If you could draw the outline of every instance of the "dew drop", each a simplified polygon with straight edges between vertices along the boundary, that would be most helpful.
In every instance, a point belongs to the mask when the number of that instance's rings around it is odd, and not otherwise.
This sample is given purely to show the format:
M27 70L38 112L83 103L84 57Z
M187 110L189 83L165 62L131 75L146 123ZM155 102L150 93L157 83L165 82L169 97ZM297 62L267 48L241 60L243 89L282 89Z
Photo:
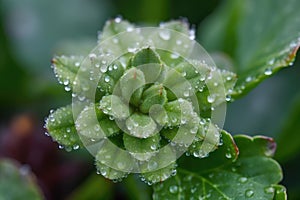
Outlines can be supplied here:
M104 80L107 84L110 80L110 77L108 76L107 75L104 79Z
M178 192L178 186L174 185L169 187L169 191L174 194Z
M152 160L149 161L147 166L148 170L152 171L156 169L158 166L157 162Z
M253 197L254 193L254 191L250 189L249 189L245 191L245 196L248 198Z
M226 95L225 99L227 102L231 101L231 95Z
M176 44L179 45L183 44L182 43L182 41L180 40L176 40Z
M71 90L72 89L68 86L65 86L64 88L66 92L67 90L67 92Z
M269 194L273 194L275 191L276 190L272 187L267 187L264 189L265 193Z
M126 30L127 32L131 32L135 29L131 26L130 26L129 27L128 26Z
M74 150L78 150L79 149L79 145L74 145L73 148Z
M269 76L270 75L272 74L272 69L271 68L267 68L264 73L264 74Z
M132 47L129 47L127 48L128 52L132 53L136 51L136 48Z
M117 23L120 23L122 20L122 18L120 17L116 17L114 21Z
M240 177L239 180L240 183L244 183L248 180L247 177Z
M167 41L168 40L169 40L171 36L169 30L161 30L159 33L159 35L162 39Z
M232 158L232 154L229 152L228 151L225 155L227 159L228 157L228 159Z
M179 54L177 53L172 53L170 57L173 59L175 59L179 58Z
M213 103L215 100L215 96L214 95L210 95L207 97L207 101L210 103Z
M246 82L251 82L252 81L252 77L250 76L246 78Z
M79 62L75 62L75 66L78 67L80 66L80 63Z

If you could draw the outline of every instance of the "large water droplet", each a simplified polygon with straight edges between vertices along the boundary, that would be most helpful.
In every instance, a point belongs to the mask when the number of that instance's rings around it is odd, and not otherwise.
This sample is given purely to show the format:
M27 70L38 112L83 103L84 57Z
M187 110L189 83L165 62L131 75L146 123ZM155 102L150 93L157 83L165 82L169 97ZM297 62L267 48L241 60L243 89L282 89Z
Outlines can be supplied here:
M213 103L215 100L215 96L213 95L209 95L208 97L207 95L207 100L209 103Z
M264 73L264 74L269 76L270 75L272 74L272 69L270 68L266 68L265 72Z
M157 162L152 160L149 161L147 166L148 170L152 171L156 169L158 166Z
M245 196L248 198L253 197L254 193L254 191L250 189L249 189L245 191Z

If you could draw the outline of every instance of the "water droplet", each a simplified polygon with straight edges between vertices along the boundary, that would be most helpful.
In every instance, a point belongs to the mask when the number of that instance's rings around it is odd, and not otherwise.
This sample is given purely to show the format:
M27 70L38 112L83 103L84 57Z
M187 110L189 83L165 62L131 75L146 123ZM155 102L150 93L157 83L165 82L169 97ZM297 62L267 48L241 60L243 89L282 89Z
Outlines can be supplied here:
M194 40L195 38L195 30L193 29L192 28L189 32L189 38L190 40Z
M157 149L157 145L155 144L153 144L150 146L151 150L156 150Z
M249 189L245 191L245 196L248 198L253 197L254 193L254 191L250 189Z
M128 52L132 53L136 51L137 49L133 47L129 47L127 48Z
M265 193L270 194L274 193L275 191L276 190L272 187L267 187L264 189Z
M229 152L228 151L225 155L227 159L228 157L228 159L232 158L232 154Z
M90 54L89 55L90 60L91 59L95 59L96 58L96 54L92 53Z
M71 90L72 89L68 86L65 86L64 88L66 92L67 90L67 92Z
M170 57L173 59L175 59L179 58L179 54L177 53L172 53Z
M239 182L244 183L249 179L246 177L240 177L239 180Z
M125 168L125 164L123 162L119 162L118 161L117 166L119 170L123 170Z
M80 63L79 62L75 62L75 66L78 67L80 66Z
M135 29L131 26L130 26L129 27L128 26L126 30L127 32L131 32Z
M231 101L231 95L226 95L225 99L227 102Z
M116 17L114 21L117 23L120 23L122 20L122 18L120 17Z
M246 82L251 82L252 81L252 77L250 76L246 78Z
M147 166L148 170L152 171L156 169L158 166L157 162L152 160L149 161Z
M215 96L213 95L209 95L208 97L207 95L207 100L209 103L213 103L215 100Z
M183 97L188 97L189 95L189 90L185 90L187 91L184 91L183 95L185 96Z
M73 148L74 150L78 150L80 146L78 145L74 145Z
M110 80L110 77L108 76L107 75L104 79L104 80L107 84Z
M161 30L159 33L159 35L162 39L167 41L168 40L170 39L171 35L170 36L170 31L168 30Z
M183 44L182 43L182 41L180 40L176 40L176 44L179 45Z
M272 74L272 69L270 68L266 68L265 72L264 73L264 74L269 76L270 75Z
M178 186L174 185L169 187L169 191L174 194L178 192Z

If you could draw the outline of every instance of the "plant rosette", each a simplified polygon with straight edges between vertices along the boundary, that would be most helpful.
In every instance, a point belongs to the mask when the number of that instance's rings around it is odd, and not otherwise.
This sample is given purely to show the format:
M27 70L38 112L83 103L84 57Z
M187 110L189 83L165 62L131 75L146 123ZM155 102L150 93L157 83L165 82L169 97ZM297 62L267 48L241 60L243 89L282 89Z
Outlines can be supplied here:
M236 81L235 73L217 68L208 54L195 40L195 31L189 28L189 24L184 21L173 21L162 23L157 27L138 27L118 17L107 22L99 36L97 46L86 56L57 56L52 59L52 66L56 76L60 83L64 85L66 91L72 91L72 104L52 111L46 121L45 126L53 139L59 143L60 147L69 151L85 147L95 158L95 164L99 173L111 180L118 181L132 173L139 173L143 181L151 184L163 181L176 174L177 160L182 155L191 156L201 159L207 157L223 143L221 131L224 123L227 102L231 100L230 96Z

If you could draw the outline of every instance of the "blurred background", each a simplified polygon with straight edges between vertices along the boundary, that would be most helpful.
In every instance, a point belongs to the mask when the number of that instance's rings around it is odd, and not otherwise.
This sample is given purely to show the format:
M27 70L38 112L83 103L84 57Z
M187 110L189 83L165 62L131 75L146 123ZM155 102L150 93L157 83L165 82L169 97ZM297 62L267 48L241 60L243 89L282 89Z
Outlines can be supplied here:
M50 65L50 61L54 54L85 54L94 47L97 39L97 31L101 30L106 20L120 15L125 19L141 25L156 25L160 22L184 17L201 32L201 22L219 6L222 0L192 0L188 1L172 0L130 0L126 1L116 0L54 0L50 1L28 0L0 0L0 160L4 158L9 159L24 170L41 188L39 192L43 194L46 199L105 199L134 199L138 198L149 199L150 190L146 185L131 178L127 179L124 184L114 184L96 175L96 171L93 165L93 158L84 150L68 153L59 149L57 144L44 134L43 123L50 110L70 103L71 97L56 80ZM266 135L280 140L288 131L295 141L300 140L300 92L299 88L300 60L299 57L292 67L283 70L265 81L243 98L234 102L228 106L225 129L233 134ZM300 199L299 169L300 163L300 141L299 145L295 144L293 149L282 155L278 153L276 156L282 165L285 177L283 183L287 188L291 199ZM279 147L278 152L290 148L283 142ZM145 196L136 196L130 193L137 193L143 189Z

